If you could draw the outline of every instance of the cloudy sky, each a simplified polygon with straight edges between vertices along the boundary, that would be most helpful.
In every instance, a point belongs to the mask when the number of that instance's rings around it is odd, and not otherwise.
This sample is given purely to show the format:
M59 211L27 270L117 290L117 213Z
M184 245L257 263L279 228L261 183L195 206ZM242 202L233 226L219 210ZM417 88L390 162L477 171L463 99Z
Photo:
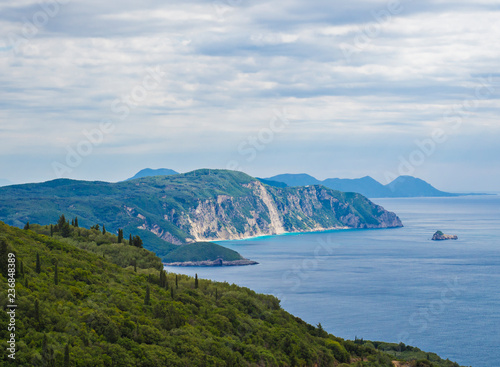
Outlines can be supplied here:
M500 6L498 1L481 0L387 1L223 0L219 1L99 0L3 0L0 4L0 178L16 183L41 181L62 177L91 180L118 181L129 177L142 168L170 168L182 172L205 167L238 169L263 178L280 173L308 173L322 179L329 177L355 178L370 175L384 183L401 174L410 174L429 181L440 189L460 191L481 190L500 191L499 99L500 95Z

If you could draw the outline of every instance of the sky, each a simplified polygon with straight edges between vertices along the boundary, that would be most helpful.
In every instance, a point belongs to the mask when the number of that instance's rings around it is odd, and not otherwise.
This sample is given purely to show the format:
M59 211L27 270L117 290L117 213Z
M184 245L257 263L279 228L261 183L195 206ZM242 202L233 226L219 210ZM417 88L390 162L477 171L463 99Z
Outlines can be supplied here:
M422 178L443 191L500 191L500 126L498 122L500 90L500 4L496 1L412 1L252 0L182 1L3 0L0 5L0 182L38 182L64 177L76 179L114 181L124 180L144 168L169 168L183 173L198 168L236 169L261 178L283 173L308 173L320 179L371 176L385 184L403 173Z

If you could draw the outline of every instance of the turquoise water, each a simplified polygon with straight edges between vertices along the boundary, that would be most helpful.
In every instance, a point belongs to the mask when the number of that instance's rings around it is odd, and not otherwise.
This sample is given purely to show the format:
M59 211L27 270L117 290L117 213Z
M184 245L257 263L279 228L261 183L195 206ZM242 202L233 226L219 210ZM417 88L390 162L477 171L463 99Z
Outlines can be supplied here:
M500 358L500 293L498 289L500 282L500 196L472 196L455 198L374 199L374 201L399 215L406 227L398 229L370 230L346 230L259 238L240 241L223 241L223 245L236 250L246 257L259 262L257 266L212 268L180 268L166 267L168 271L183 273L220 281L226 281L251 288L259 292L273 294L280 298L284 309L312 324L322 323L323 328L336 335L348 339L360 338L407 343L456 361L463 365L478 367L498 367ZM438 228L446 233L459 235L459 241L434 242L429 239Z

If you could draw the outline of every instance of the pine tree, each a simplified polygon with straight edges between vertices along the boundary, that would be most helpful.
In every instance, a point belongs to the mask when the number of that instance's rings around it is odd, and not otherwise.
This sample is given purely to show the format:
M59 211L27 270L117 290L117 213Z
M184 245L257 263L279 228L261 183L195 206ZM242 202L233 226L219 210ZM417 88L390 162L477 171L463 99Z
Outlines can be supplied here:
M65 223L66 223L66 219L64 215L65 214L62 214L59 219L57 224L57 228L55 229L60 230L61 230Z
M132 241L134 246L139 248L143 248L143 243L142 239L138 236L134 236Z
M70 367L70 362L69 347L69 343L67 343L65 347L65 348L64 358L63 367Z
M104 225L103 224L102 234L105 235L106 234L106 230Z
M61 228L60 226L61 235L65 238L69 237L71 235L71 231L70 226L68 222L65 222L62 226Z
M150 287L148 284L146 288L146 293L144 303L145 305L149 305L150 303Z
M199 286L198 281L198 277L196 272L195 277L195 289L198 289Z
M30 228L30 226L29 221L25 224L24 229L25 230L29 230Z
M41 265L39 253L37 253L36 260L36 269L34 270L38 273L41 273Z

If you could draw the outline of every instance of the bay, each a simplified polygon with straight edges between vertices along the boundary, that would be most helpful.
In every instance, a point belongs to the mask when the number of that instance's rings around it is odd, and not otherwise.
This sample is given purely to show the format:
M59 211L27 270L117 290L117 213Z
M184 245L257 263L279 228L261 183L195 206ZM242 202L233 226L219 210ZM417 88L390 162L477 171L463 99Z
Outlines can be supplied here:
M166 270L218 281L225 281L279 297L284 309L314 325L321 323L324 329L333 334L348 339L360 338L391 342L403 342L440 355L467 366L496 367L500 358L500 291L500 196L465 196L450 198L418 198L372 199L378 204L398 214L404 224L404 228L376 230L342 230L313 233L281 235L218 243L239 252L245 257L259 262L259 265L242 267L202 267L190 268L166 267ZM458 235L459 240L435 242L430 240L436 230Z

